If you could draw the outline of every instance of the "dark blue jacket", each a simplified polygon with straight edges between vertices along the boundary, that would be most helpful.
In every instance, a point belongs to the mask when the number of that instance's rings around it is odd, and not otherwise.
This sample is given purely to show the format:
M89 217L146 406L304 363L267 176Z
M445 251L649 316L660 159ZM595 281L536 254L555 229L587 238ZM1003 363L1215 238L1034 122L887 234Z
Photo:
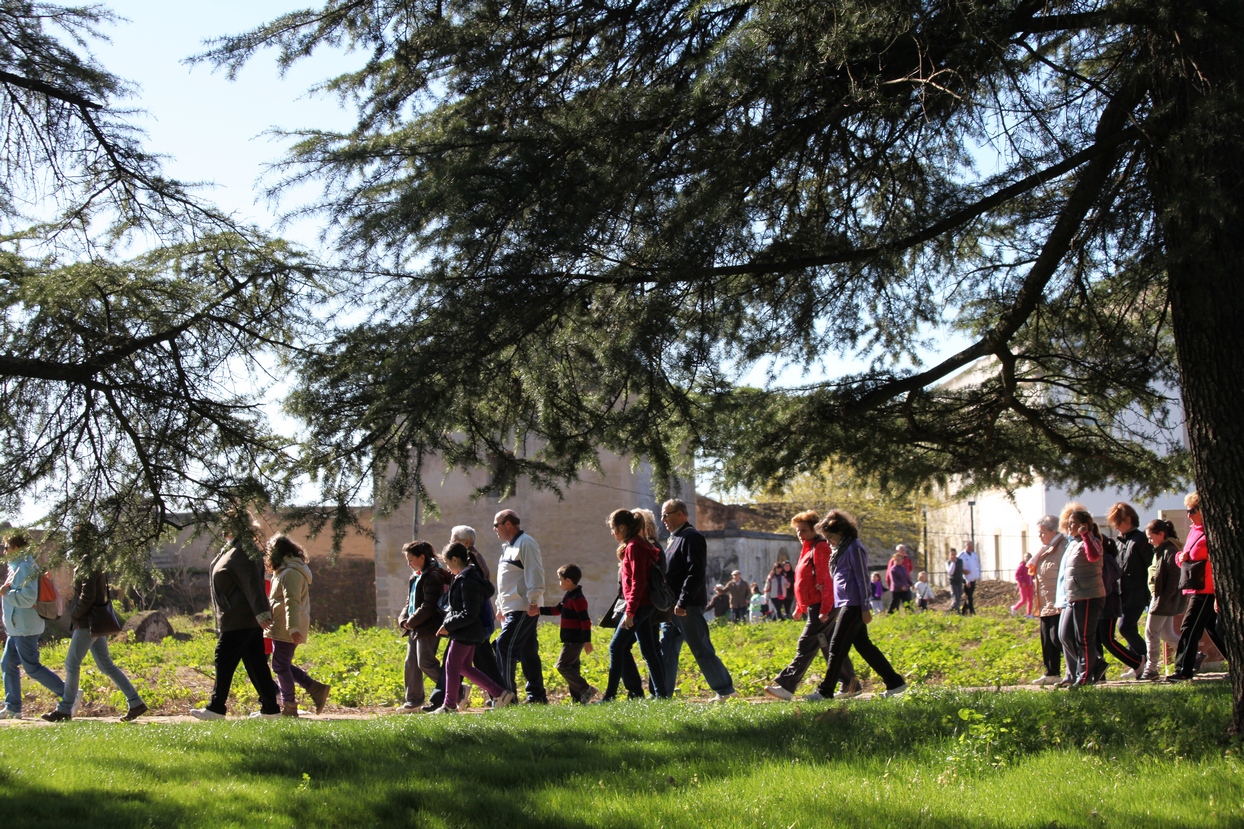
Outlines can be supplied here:
M482 608L486 599L493 595L495 588L474 565L468 565L452 580L448 593L448 609L443 622L451 640L473 645L485 642L489 639L483 623Z
M671 535L668 548L665 554L667 563L666 580L676 598L675 606L680 608L703 607L708 604L706 584L707 546L705 538L690 523L686 523Z

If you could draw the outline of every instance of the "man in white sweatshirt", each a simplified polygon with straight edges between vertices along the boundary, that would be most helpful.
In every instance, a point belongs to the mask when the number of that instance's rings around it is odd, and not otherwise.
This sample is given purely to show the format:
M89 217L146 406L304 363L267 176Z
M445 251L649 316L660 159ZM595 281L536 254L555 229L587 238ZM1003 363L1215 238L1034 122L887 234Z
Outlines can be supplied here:
M536 634L540 606L544 603L545 581L540 548L534 538L521 529L519 515L508 509L497 513L493 527L503 546L498 569L497 619L502 625L495 646L503 680L507 688L517 694L516 679L516 665L521 664L526 681L525 700L529 703L548 704Z

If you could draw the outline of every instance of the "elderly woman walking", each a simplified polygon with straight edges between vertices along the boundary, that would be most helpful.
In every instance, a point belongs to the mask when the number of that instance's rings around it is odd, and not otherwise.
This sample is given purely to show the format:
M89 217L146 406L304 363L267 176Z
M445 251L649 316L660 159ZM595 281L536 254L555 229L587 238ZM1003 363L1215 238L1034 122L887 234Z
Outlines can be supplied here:
M1059 682L1062 671L1062 647L1059 635L1060 609L1056 606L1058 578L1068 539L1059 530L1059 519L1052 515L1046 515L1037 521L1038 535L1043 545L1029 563L1028 568L1033 578L1034 598L1039 620L1039 633L1044 669L1044 674L1033 681L1034 685L1054 685Z
M886 688L881 696L898 696L907 690L907 684L869 638L867 625L872 621L868 604L868 576L867 553L859 539L856 524L850 516L839 510L832 510L816 527L829 543L831 550L829 565L833 580L834 605L839 611L829 642L829 667L818 689L805 698L812 701L831 698L849 650L853 647L884 683ZM820 618L826 622L831 611L822 605Z
M829 563L831 552L827 540L816 533L815 528L821 517L814 511L806 511L793 516L791 523L801 541L802 549L795 571L794 589L796 604L796 615L807 612L805 626L796 643L796 651L791 663L778 674L773 683L764 689L766 694L784 700L792 700L794 692L818 652L822 653L829 665L829 635L838 612L833 606L833 581ZM863 690L849 658L844 658L840 677L844 696L857 696Z

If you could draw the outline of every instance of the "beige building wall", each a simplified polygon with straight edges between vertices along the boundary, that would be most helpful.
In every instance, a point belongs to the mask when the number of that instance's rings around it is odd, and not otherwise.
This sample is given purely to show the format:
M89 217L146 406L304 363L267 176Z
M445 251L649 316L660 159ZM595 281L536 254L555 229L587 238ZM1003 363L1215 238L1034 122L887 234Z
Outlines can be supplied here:
M377 623L382 626L392 626L407 599L409 569L400 549L415 538L431 542L438 551L448 542L452 526L464 524L476 529L478 547L495 577L501 546L492 528L493 518L500 509L514 509L520 517L523 527L540 545L546 577L546 602L553 605L562 597L555 571L563 564L576 564L584 571L582 583L593 619L598 619L617 594L616 544L605 523L613 509L640 507L652 509L659 519L659 507L652 489L650 464L642 462L633 473L628 458L601 452L601 472L583 471L579 481L563 489L563 500L553 492L535 489L526 479L519 482L513 495L504 500L487 496L472 502L472 491L488 482L488 470L465 473L456 470L438 478L427 470L436 469L436 461L425 461L425 484L439 510L439 516L430 516L422 507L417 517L413 501L409 501L389 515L375 520L375 543ZM694 516L694 484L683 480L680 490Z

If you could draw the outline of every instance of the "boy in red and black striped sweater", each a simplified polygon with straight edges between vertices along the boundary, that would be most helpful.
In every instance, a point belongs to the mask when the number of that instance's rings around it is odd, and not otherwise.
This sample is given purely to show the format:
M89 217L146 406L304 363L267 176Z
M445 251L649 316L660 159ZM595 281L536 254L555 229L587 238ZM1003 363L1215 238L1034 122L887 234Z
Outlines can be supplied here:
M560 634L562 649L555 667L567 683L571 697L574 701L585 704L591 702L599 691L584 680L581 673L581 652L592 653L591 632L592 623L588 611L588 603L579 584L582 576L580 568L571 564L560 567L557 572L561 588L566 592L561 602L554 606L540 608L540 614L560 616Z

